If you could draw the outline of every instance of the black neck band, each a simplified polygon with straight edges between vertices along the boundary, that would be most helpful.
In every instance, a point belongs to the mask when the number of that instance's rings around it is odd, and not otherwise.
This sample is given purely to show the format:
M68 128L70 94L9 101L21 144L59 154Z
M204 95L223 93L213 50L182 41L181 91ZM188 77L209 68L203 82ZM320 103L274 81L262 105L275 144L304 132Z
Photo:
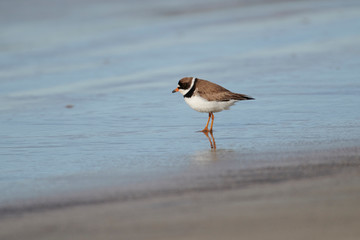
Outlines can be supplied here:
M192 87L184 96L184 98L188 98L192 97L193 94L195 90L195 86L196 84L197 78L195 78L194 83Z

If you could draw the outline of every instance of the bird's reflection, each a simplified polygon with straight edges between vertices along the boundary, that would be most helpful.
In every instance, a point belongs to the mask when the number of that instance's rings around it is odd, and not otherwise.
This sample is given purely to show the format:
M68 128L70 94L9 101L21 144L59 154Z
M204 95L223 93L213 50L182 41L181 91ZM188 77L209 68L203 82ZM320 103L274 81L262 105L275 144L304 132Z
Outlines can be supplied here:
M213 135L212 131L202 131L203 133L207 138L209 140L211 149L217 150L216 149L216 144L215 139ZM209 134L210 132L211 137L210 139Z

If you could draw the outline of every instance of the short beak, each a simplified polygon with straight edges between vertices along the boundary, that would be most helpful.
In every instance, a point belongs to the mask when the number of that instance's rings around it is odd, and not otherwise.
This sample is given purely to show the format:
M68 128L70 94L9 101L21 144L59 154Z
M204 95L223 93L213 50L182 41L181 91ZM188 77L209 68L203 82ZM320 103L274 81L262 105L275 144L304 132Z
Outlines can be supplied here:
M179 90L179 88L177 88L173 90L172 93L178 92Z

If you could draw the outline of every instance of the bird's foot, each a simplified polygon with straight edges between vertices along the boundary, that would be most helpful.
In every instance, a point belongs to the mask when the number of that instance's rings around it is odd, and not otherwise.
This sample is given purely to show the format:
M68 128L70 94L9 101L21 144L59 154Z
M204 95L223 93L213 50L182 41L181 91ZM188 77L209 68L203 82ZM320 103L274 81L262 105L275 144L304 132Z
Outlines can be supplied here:
M202 132L207 133L211 132L209 133L212 133L212 129L209 130L208 128L204 128L204 129L200 131Z

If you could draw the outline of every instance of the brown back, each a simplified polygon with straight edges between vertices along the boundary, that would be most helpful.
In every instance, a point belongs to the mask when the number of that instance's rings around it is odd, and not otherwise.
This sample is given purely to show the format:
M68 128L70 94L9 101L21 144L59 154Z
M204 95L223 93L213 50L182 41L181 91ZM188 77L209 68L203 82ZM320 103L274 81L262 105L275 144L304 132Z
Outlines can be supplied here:
M253 98L243 94L235 93L232 92L219 85L216 84L208 81L207 80L197 79L195 87L197 87L197 90L193 93L195 94L202 95L200 96L210 101L221 101L240 100L248 100L253 99Z

